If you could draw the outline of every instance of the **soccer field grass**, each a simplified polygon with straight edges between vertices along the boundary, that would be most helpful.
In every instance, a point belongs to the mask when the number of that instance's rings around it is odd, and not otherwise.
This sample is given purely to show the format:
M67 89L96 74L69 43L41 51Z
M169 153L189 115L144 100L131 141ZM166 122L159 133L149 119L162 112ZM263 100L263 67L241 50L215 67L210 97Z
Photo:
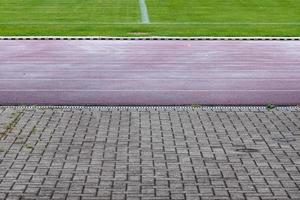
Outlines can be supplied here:
M190 1L182 0L0 0L0 35L5 36L21 35L74 36L188 36L300 36L300 4L299 0L249 0L245 1L237 0L228 0L226 1L214 0L207 1L203 0L194 0ZM149 21L145 20L146 17Z

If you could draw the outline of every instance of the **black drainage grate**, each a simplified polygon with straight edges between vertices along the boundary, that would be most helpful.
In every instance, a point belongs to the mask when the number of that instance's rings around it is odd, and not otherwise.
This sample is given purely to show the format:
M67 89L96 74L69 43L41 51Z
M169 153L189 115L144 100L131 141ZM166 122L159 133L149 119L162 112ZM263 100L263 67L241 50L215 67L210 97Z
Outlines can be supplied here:
M0 35L0 40L177 40L190 40L188 41L197 40L213 40L226 41L239 40L246 41L244 40L253 41L269 40L276 41L299 41L300 37L104 37L98 36L100 37L94 36L96 37L90 36L75 37L69 36L71 37L59 36L44 36L40 37L30 36L11 37L7 36L8 37L1 37Z

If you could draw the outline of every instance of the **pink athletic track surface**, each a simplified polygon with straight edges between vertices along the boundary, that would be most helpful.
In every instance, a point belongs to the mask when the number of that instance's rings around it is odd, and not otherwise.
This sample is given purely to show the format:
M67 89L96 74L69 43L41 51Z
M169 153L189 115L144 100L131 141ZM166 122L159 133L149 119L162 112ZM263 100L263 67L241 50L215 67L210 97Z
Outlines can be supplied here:
M265 105L270 103L281 105L295 105L300 103L300 41L116 41L60 40L24 40L12 41L0 40L0 105L50 104L59 105L183 105L190 104L213 105Z

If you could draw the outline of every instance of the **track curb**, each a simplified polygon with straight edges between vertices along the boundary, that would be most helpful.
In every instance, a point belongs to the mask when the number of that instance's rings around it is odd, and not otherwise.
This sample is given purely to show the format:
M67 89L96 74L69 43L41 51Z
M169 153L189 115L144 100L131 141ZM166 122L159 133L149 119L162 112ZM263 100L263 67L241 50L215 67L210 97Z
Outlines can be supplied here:
M82 36L78 37L68 36L18 36L14 37L10 36L2 36L1 35L0 40L123 40L127 41L136 40L168 40L168 41L172 40L181 41L179 40L190 41L195 41L193 40L200 41L247 41L300 41L300 37L121 37L91 36Z
M250 112L281 111L300 112L300 106L277 106L272 109L269 109L265 106L213 106L189 105L167 106L88 106L90 105L82 106L75 106L69 105L71 106L41 105L32 106L20 105L15 106L0 106L0 109L59 109L63 110L68 109L84 109L104 111L113 110L118 110L116 111L124 110L147 111L154 110L158 111L162 110L167 111L184 111L188 110L201 111L231 111Z

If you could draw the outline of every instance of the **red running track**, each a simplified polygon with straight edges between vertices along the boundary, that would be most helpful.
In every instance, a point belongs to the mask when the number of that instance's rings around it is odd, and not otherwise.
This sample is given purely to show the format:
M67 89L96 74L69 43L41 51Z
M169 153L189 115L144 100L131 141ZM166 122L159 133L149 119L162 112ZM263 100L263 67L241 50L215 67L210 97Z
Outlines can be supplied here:
M265 105L269 103L284 105L293 105L300 104L300 41L117 41L59 40L55 41L27 40L9 41L1 40L0 45L0 105L44 104L65 105L177 105L191 104L212 105Z

